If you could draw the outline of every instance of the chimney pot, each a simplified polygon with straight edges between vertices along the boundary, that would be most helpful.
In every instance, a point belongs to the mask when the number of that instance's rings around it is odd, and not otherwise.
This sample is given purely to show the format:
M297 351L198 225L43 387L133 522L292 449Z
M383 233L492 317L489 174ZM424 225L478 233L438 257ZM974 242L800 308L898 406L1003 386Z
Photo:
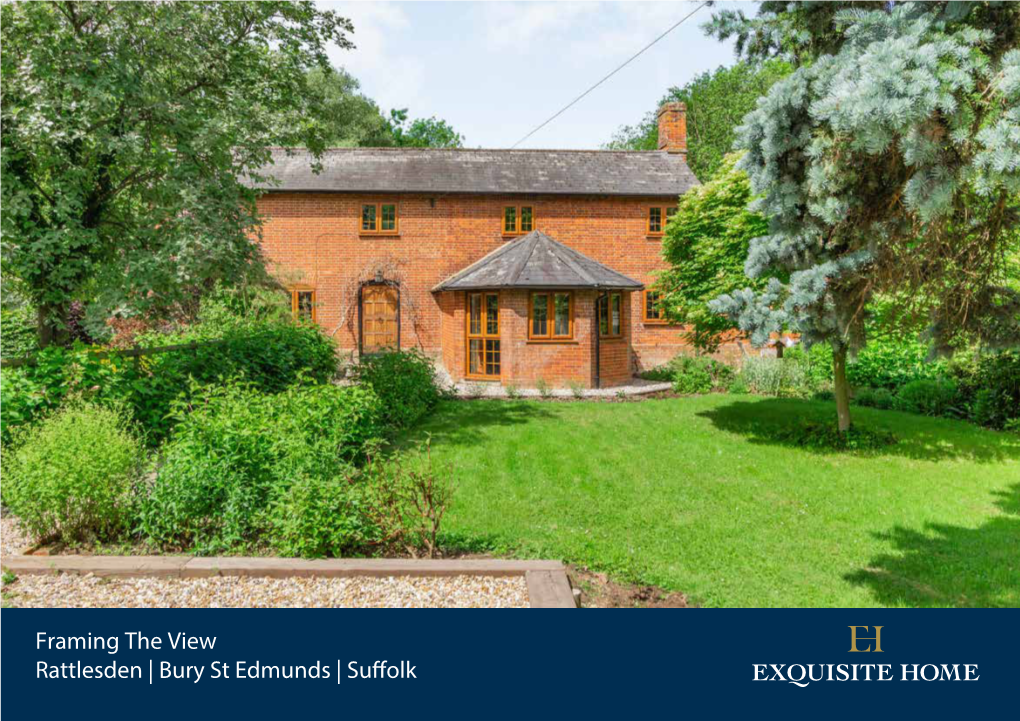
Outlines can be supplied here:
M658 129L658 149L671 153L687 153L686 108L685 103L677 102L669 102L662 105L657 113Z

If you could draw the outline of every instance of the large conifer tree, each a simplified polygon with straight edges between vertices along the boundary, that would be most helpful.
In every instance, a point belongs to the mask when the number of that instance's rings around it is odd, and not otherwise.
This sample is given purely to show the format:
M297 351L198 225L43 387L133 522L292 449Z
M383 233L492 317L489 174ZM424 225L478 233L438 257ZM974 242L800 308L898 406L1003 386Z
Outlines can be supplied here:
M752 62L782 56L794 63L795 72L773 85L740 127L738 144L748 151L742 162L760 199L752 207L769 218L768 234L752 241L744 271L752 278L788 273L787 283L771 278L763 291L747 289L718 297L709 307L732 318L758 344L786 326L801 333L805 343L827 342L833 346L835 387L840 431L850 428L849 395L845 374L846 357L865 343L865 318L876 294L922 303L931 316L931 336L938 349L949 348L963 335L993 343L1015 342L1020 330L1020 302L1015 291L999 283L1020 212L1020 3L804 3L764 2L753 19L736 10L716 13L708 29L721 38L736 37L738 52Z

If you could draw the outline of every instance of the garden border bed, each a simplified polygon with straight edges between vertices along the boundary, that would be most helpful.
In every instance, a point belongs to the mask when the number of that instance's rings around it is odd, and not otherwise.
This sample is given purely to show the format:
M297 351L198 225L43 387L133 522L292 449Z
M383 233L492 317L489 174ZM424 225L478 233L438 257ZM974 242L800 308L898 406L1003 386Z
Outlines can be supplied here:
M106 577L160 577L193 578L220 576L257 576L277 578L298 577L392 577L411 576L428 577L447 576L522 576L526 579L530 608L576 608L577 604L564 566L560 561L538 560L524 561L493 559L436 560L430 559L296 559L240 557L140 556L37 556L15 555L2 559L3 569L18 575L60 573Z

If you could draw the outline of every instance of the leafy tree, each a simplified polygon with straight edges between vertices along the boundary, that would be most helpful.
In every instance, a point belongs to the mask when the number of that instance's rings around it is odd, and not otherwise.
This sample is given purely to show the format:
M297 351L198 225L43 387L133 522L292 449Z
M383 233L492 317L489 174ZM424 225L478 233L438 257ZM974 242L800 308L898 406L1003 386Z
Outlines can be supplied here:
M688 338L698 348L713 350L718 346L721 334L734 327L732 319L708 310L708 302L723 294L733 292L749 286L743 267L751 239L766 234L768 226L764 216L747 209L752 197L749 178L746 173L736 167L741 154L728 154L710 181L692 189L679 198L678 213L668 222L662 244L663 257L670 267L658 277L657 284L663 293L662 304L668 318L689 325ZM752 281L752 289L764 290L765 280Z
M2 268L38 310L41 343L64 339L71 300L87 295L101 296L106 305L153 310L169 308L216 279L231 280L261 267L258 246L250 237L259 228L253 191L245 180L259 180L255 171L269 160L269 143L302 144L317 152L325 146L320 104L306 76L312 66L327 68L326 46L331 42L348 49L350 22L309 2L81 2L5 3L0 10L2 131Z
M405 147L452 148L463 148L463 138L444 120L439 119L434 116L427 119L420 118L408 123L408 113L406 109L392 110L390 122L395 145Z
M735 130L745 115L753 109L758 98L765 94L775 81L789 73L791 66L780 60L772 60L758 67L748 63L739 63L731 67L721 67L714 71L702 73L684 86L670 88L656 108L647 113L638 125L621 127L607 145L609 149L656 150L658 137L656 110L667 102L685 102L687 109L688 144L688 164L697 177L704 181L711 178L723 161L723 157L733 149Z
M308 83L311 90L322 98L322 114L321 121L326 142L329 146L344 147L385 147L394 145L392 128L374 101L360 92L360 82L342 68L324 70L317 67L309 71Z
M1020 5L987 3L805 3L763 2L753 19L736 10L714 14L709 30L721 38L736 36L738 49L753 62L783 54L793 60L795 72L775 83L739 129L739 144L748 151L740 165L750 174L752 192L762 196L752 208L768 217L768 233L752 241L745 268L752 279L787 271L788 279L770 278L763 292L749 288L721 296L709 308L728 315L759 344L785 325L800 332L807 345L823 342L831 344L839 431L850 428L846 357L865 343L865 321L876 294L923 296L933 313L930 331L938 348L950 347L953 336L973 332L987 342L1015 342L1020 329L1020 296L1000 282L1005 271L1020 210Z

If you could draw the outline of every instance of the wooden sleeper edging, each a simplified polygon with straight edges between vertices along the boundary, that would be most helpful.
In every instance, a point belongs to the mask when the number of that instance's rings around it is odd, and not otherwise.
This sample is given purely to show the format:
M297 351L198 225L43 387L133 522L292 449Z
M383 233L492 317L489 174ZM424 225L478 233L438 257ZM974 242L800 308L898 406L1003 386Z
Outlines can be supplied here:
M365 576L377 577L408 576L525 576L531 608L576 608L576 603L562 562L545 560L463 559L323 559L317 560L250 557L126 556L38 556L14 555L3 559L2 568L16 574L71 573L81 575L91 574L102 577L163 577L194 578L220 576L253 576L279 578L296 577L342 577Z

